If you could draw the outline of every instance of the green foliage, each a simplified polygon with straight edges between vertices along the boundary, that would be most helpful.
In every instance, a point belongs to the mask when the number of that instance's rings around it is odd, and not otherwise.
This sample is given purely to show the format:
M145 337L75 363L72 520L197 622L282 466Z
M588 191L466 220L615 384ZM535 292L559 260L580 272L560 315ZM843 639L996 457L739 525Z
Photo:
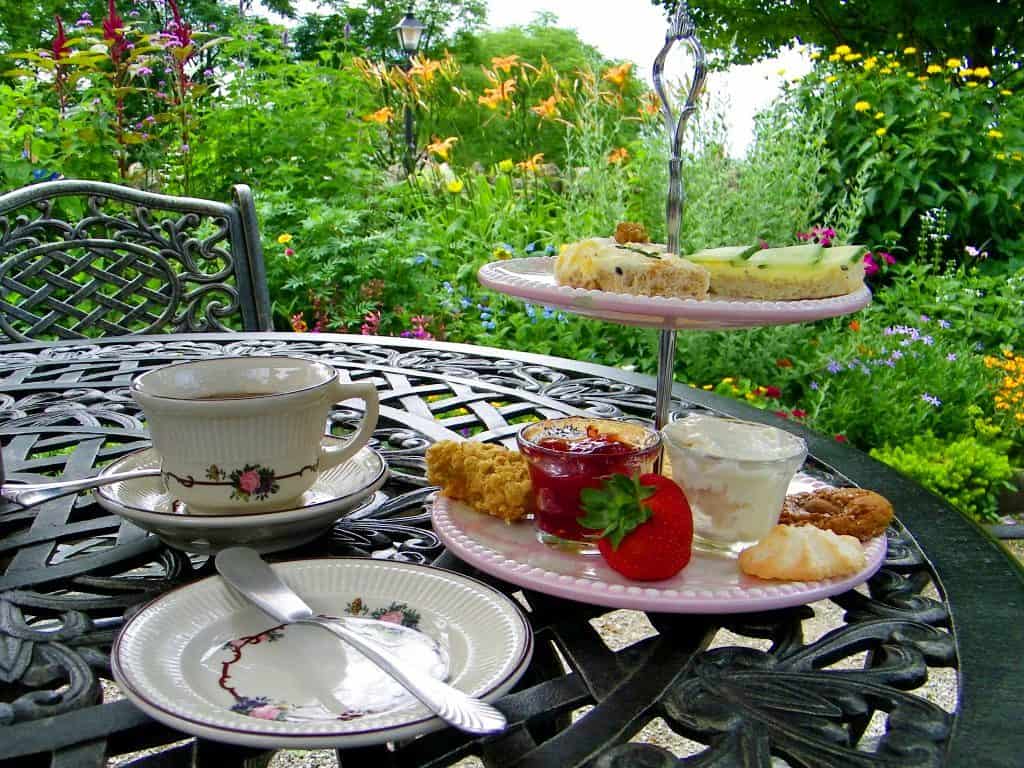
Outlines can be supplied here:
M982 522L994 522L999 520L997 500L1000 492L1014 487L1009 482L1015 473L1006 456L1007 445L971 434L954 439L937 437L929 431L903 444L891 446L887 443L882 448L870 450L873 457L894 467L945 499L966 514Z
M822 135L835 161L823 167L819 182L826 208L841 202L855 183L862 188L865 215L858 234L862 242L877 243L896 233L904 250L915 251L923 216L933 209L943 209L945 236L940 255L943 259L962 260L968 247L987 251L995 258L1024 258L1024 221L1019 202L1024 172L1024 100L991 80L992 72L986 67L967 69L956 60L922 59L917 53L869 55L842 47L819 62L813 72L790 88L779 107L803 130Z
M1015 60L1019 51L1019 42L1024 36L1024 17L1015 3L967 2L960 0L931 0L927 2L896 3L889 0L702 0L689 5L703 44L718 53L724 62L749 62L772 55L795 40L829 48L839 44L847 44L869 49L892 49L909 45L934 53L942 58L967 56L973 65ZM653 4L674 10L678 0L652 0Z

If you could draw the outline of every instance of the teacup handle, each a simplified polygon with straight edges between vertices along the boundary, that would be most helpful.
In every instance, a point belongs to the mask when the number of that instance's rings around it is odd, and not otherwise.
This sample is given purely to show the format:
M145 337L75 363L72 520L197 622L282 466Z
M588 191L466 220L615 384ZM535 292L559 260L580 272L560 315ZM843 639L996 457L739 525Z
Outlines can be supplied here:
M333 402L340 402L354 397L363 400L365 404L364 416L357 431L349 440L342 444L329 444L325 441L321 444L320 461L321 470L333 467L349 459L369 441L375 430L379 414L379 403L377 389L372 383L345 383L336 378L332 383L330 392Z

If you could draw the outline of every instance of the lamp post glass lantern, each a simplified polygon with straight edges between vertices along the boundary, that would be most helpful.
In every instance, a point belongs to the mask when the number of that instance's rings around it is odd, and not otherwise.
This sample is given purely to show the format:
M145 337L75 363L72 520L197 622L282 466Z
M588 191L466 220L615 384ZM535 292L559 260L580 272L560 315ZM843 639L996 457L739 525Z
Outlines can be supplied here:
M407 70L411 65L411 57L417 51L425 26L413 14L411 6L403 19L394 27L400 47L407 57ZM415 169L415 161L416 149L413 122L413 114L411 105L407 99L404 109L404 121L406 152L405 157L406 174L412 174Z

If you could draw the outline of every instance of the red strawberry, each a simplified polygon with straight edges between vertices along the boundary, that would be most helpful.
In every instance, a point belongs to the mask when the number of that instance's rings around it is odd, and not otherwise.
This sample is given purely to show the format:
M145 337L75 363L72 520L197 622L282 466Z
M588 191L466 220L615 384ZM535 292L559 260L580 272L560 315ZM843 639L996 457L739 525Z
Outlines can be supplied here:
M688 564L691 556L693 532L692 513L682 489L670 479L656 474L629 477L618 473L604 480L600 488L587 488L580 493L581 508L588 514L578 520L582 526L602 531L598 547L608 565L628 578L636 580L653 581L670 578Z

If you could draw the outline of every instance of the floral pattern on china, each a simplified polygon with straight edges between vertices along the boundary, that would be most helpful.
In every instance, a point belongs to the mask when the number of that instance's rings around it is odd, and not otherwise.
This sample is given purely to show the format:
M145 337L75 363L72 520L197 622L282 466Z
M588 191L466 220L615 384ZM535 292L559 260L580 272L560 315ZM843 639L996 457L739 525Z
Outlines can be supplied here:
M223 646L223 650L230 653L230 657L221 663L221 674L218 680L219 687L231 695L234 702L229 708L232 712L260 719L278 721L297 721L313 719L323 719L324 713L320 711L310 711L310 707L295 705L278 696L266 695L243 695L232 685L231 668L242 660L245 649L265 643L274 643L284 638L288 627L284 625L278 625L262 632L228 641ZM387 607L370 610L358 596L346 606L345 613L350 616L367 617L417 630L421 619L420 614L406 603L392 602ZM365 709L351 708L338 713L330 713L331 718L343 721L353 720L375 712Z

